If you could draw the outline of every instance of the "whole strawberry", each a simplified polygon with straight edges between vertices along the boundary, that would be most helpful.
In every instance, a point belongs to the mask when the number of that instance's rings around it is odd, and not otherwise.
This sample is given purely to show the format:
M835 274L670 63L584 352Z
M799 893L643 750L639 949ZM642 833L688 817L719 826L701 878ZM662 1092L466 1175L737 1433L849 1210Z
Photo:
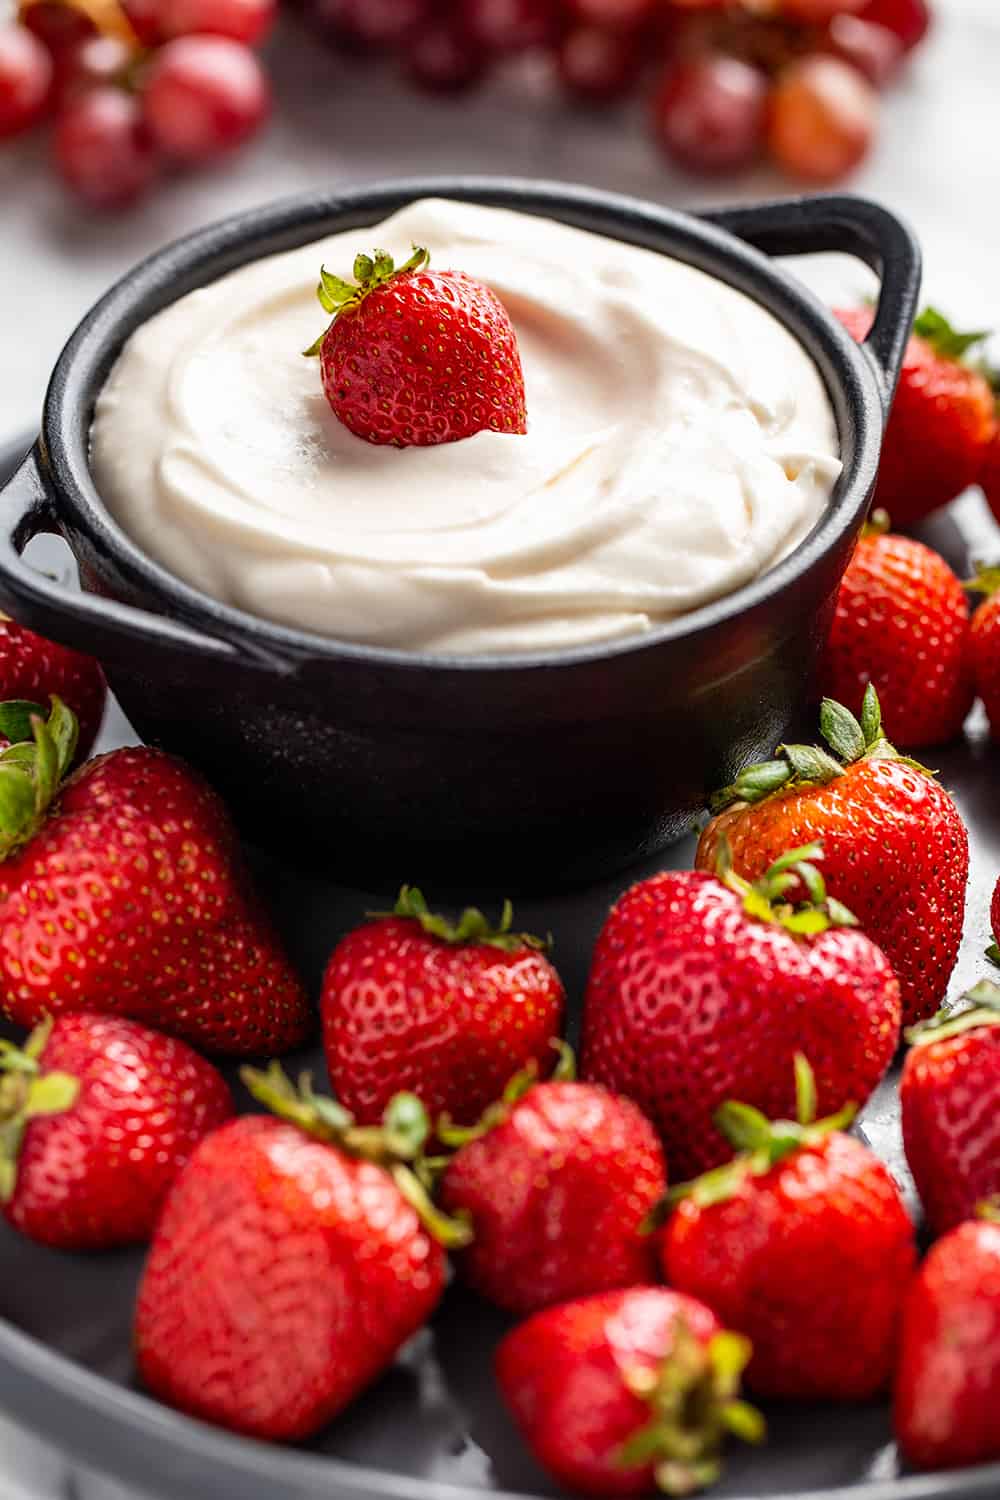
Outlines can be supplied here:
M814 861L822 853L816 845L785 854L754 887L729 872L722 877L702 872L663 872L631 888L614 907L598 939L584 1000L582 1074L633 1099L659 1129L672 1175L691 1176L729 1158L732 1146L713 1124L715 1111L728 1098L739 1096L771 1115L787 1114L793 1106L793 1057L804 1051L814 1060L823 1112L865 1101L884 1073L899 1042L900 993L888 961L837 903L829 903ZM797 910L786 903L787 891L805 879L816 904Z
M899 1190L887 1168L861 1142L843 1133L853 1111L815 1124L815 1095L809 1065L797 1059L798 1120L772 1123L748 1105L727 1102L717 1113L718 1126L741 1152L733 1162L670 1194L676 1205L662 1239L663 1270L669 1285L706 1302L724 1323L749 1337L753 1350L746 1381L756 1393L769 1398L846 1401L866 1400L886 1388L895 1362L899 1317L916 1258L913 1228Z
M1000 1398L1000 1223L973 1220L959 1226L932 1247L911 1285L906 1302L894 1399L894 1424L898 1442L911 1464L923 1469L951 1469L1000 1459L1000 1427L996 1421Z
M44 716L44 707L53 695L59 697L75 715L78 725L78 739L75 755L76 763L82 762L90 751L102 721L107 695L106 683L101 667L94 659L38 635L0 614L0 698L6 705L19 700L22 708L30 707ZM0 736L7 739L30 738L30 731L7 734L4 724L0 721Z
M751 1353L746 1339L723 1330L713 1313L701 1302L661 1287L640 1286L567 1303L538 1313L508 1334L497 1349L496 1372L501 1394L534 1456L559 1485L586 1496L646 1495L656 1486L670 1495L687 1495L714 1482L721 1473L721 1450L729 1433L754 1443L764 1439L764 1419L739 1398L740 1375Z
M201 1139L233 1115L232 1095L220 1073L184 1043L119 1017L76 1013L41 1025L21 1050L5 1042L0 1053L0 1108L2 1155L0 1159L0 1195L7 1220L37 1242L65 1250L94 1250L145 1242L152 1234L165 1194Z
M519 435L527 432L524 381L516 335L506 310L492 289L464 273L450 270L430 271L428 250L415 247L412 257L399 269L385 250L355 258L353 284L322 270L317 293L320 304L335 319L306 354L319 356L324 392L335 415L355 435L371 443L403 447L435 445L468 437L483 430Z
M981 698L987 713L994 738L1000 737L1000 568L983 568L969 586L972 591L986 596L973 615L970 637L970 658L975 690Z
M866 686L873 683L884 703L883 732L894 742L908 748L944 743L959 736L974 699L969 653L969 608L962 584L941 556L919 542L872 527L862 537L840 586L833 623L821 667L820 679L823 692L860 715Z
M74 758L75 719L56 698L47 724L32 716L33 742L15 744L0 754L5 797L0 819L0 1009L16 1023L29 1028L48 1015L88 1010L126 1015L219 1052L247 1055L286 1050L305 1040L313 1023L307 998L252 891L224 805L198 775L173 757L145 747L121 749L92 761L64 783L59 779Z
M429 912L421 892L403 886L394 911L350 932L333 952L324 977L321 1002L324 1049L332 1087L339 1100L362 1123L377 1123L394 1094L407 1090L418 1094L433 1120L445 1113L460 1124L474 1124L515 1074L532 1062L547 1073L556 1062L552 1042L561 1028L565 1001L564 987L538 939L511 931L511 908L507 902L499 927L492 928L480 911L468 907L456 924Z
M419 1154L428 1126L419 1102L405 1095L394 1101L383 1129L358 1128L333 1100L317 1098L305 1078L298 1093L275 1064L267 1075L244 1070L244 1080L257 1096L284 1117L245 1115L206 1137L170 1192L156 1231L138 1295L135 1332L138 1369L148 1388L166 1402L202 1419L263 1439L293 1441L318 1431L380 1373L430 1316L444 1288L445 1262L442 1245L424 1226L414 1202L449 1243L461 1243L465 1232L434 1213L405 1162Z
M976 986L967 997L971 1008L939 1015L909 1032L912 1045L905 1061L900 1087L903 1139L907 1158L930 1228L938 1236L974 1214L977 1204L1000 1191L1000 987L987 981Z
M819 722L834 755L814 746L781 746L773 760L750 768L711 801L717 815L702 834L696 859L699 869L714 869L723 836L731 848L733 868L747 879L755 879L788 847L812 840L822 841L828 890L854 913L866 934L883 949L900 983L904 1024L912 1024L933 1014L941 1004L961 943L969 865L968 836L953 800L930 772L898 756L882 733L879 697L871 684L865 694L860 723L841 705L825 700Z
M984 461L997 429L994 395L984 374L963 359L967 352L986 337L986 333L957 334L936 309L928 308L917 318L906 352L883 444L874 504L886 510L895 528L908 527L979 481ZM858 342L868 335L873 315L869 308L838 310L836 315Z
M472 1130L438 1129L446 1144L460 1146L444 1172L439 1201L448 1214L469 1219L474 1237L457 1264L466 1282L498 1305L521 1315L571 1298L654 1279L655 1252L642 1224L667 1187L665 1163L656 1132L634 1104L595 1085L566 1080L535 1083L529 1073L513 1080L504 1099Z

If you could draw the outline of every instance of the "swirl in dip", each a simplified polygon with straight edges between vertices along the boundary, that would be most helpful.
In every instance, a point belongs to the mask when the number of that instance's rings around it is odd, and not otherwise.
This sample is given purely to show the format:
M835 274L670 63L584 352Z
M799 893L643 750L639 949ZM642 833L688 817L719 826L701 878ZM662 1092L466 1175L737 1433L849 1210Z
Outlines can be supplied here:
M448 201L416 202L370 231L351 231L247 266L173 303L129 338L99 398L92 433L92 472L109 509L132 538L167 569L215 598L265 618L353 642L444 653L545 651L633 635L730 592L768 569L803 538L821 515L840 471L836 424L821 378L804 349L772 315L736 290L670 258L536 217ZM317 363L301 355L324 325L314 291L320 264L347 275L358 250L381 246L403 261L414 243L430 247L434 267L462 270L490 285L508 308L520 342L527 398L528 435L483 433L438 446L402 449L370 445L343 427L326 404Z

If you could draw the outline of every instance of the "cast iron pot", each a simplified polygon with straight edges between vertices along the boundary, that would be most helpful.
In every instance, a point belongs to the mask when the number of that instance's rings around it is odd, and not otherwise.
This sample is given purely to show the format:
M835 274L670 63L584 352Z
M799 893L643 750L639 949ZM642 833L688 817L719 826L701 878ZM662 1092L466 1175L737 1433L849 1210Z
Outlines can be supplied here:
M781 202L691 216L619 196L555 184L462 178L395 182L356 192L303 197L235 217L166 247L119 282L84 319L58 360L45 403L40 441L0 498L0 603L26 625L100 657L125 711L144 740L187 756L225 793L250 840L321 856L328 870L393 869L408 878L576 880L644 857L684 831L710 791L779 743L805 704L834 595L869 504L885 420L919 291L920 253L908 229L877 205L847 196ZM432 656L350 645L273 624L216 602L168 573L134 546L103 505L88 468L88 436L95 400L126 337L167 303L249 261L346 229L368 226L426 194L465 199L543 215L674 256L740 289L775 314L803 344L823 375L836 415L845 469L825 516L796 551L759 580L637 640L527 656ZM881 274L881 295L869 340L859 348L812 295L769 258L820 249L853 253ZM43 529L62 532L78 560L84 592L74 593L31 568L19 555L30 537Z

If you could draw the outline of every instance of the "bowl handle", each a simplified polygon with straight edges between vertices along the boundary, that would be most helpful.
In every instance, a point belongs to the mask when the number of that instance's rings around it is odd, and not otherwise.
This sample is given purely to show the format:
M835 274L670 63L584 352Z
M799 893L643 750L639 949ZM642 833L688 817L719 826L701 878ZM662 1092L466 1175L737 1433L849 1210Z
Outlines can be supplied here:
M921 279L921 255L918 243L907 225L876 202L848 195L783 200L703 212L698 216L771 256L830 251L852 254L865 263L880 277L881 287L872 328L862 346L875 372L886 411L891 404L917 308Z
M284 670L284 664L262 653L253 655L229 642L205 635L175 619L147 612L118 601L68 587L29 565L20 554L32 537L45 531L59 533L42 475L38 450L32 448L0 495L0 604L24 625L62 643L111 662L126 655L133 663L137 654L150 649L176 663L178 656L195 656L223 664L264 668L271 672Z

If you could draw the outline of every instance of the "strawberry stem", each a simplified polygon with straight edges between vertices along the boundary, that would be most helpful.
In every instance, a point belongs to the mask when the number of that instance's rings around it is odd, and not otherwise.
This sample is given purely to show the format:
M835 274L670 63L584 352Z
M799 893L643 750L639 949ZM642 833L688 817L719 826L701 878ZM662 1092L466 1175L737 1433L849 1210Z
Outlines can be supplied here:
M1000 986L990 980L982 980L962 997L966 1004L964 1009L954 1006L942 1009L935 1015L907 1029L903 1036L911 1046L917 1047L944 1040L981 1027L994 1027L1000 1025Z
M968 351L991 336L991 330L980 330L960 333L954 329L947 318L936 308L928 306L919 315L914 323L913 332L932 346L936 353L947 359L961 362Z
M514 910L509 900L504 901L499 922L494 927L478 908L466 907L455 924L442 915L430 912L423 894L418 888L403 885L392 912L372 912L367 915L376 921L393 915L417 921L424 932L449 945L491 946L510 954L526 947L538 951L550 951L552 944L551 935L544 939L528 933L511 931Z
M4 1039L0 1043L0 1117L0 1202L9 1203L16 1189L18 1161L27 1125L34 1118L64 1113L72 1108L79 1095L80 1084L78 1079L66 1073L55 1071L43 1073L39 1062L52 1032L53 1020L48 1018L35 1028L21 1049Z

